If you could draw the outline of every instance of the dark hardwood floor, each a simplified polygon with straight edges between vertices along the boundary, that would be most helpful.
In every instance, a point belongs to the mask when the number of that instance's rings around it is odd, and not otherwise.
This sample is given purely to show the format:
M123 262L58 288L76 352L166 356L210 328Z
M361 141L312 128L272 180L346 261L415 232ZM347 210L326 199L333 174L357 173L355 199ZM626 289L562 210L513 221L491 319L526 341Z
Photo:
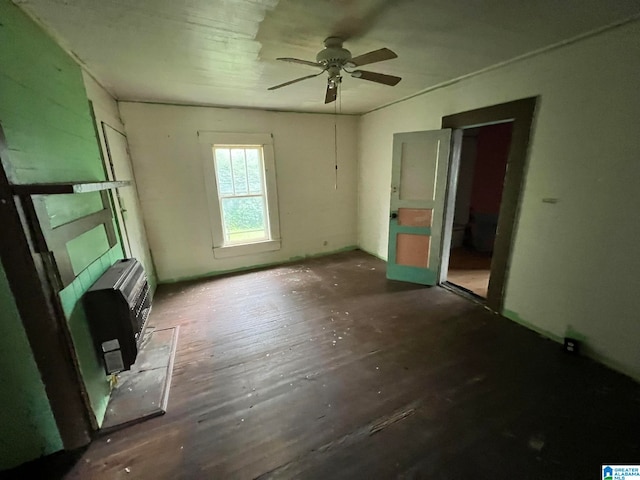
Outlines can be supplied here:
M374 479L596 479L604 462L640 463L640 385L587 359L563 354L560 346L444 289L423 287L385 280L385 263L362 252L350 252L266 270L160 287L150 322L160 329L180 324L180 335L167 414L95 440L65 477L71 479L225 479L229 478Z

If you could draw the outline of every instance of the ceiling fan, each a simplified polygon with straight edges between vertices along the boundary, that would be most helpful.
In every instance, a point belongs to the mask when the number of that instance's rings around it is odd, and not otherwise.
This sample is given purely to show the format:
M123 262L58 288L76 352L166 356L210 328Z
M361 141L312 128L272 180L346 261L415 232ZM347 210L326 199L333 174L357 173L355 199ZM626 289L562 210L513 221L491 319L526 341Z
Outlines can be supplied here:
M363 70L353 69L361 66L392 59L397 57L396 53L387 48L381 48L352 58L351 52L343 47L343 38L331 36L324 40L325 48L318 53L315 62L293 58L285 57L277 58L277 60L312 66L322 69L319 73L305 76L268 88L268 90L275 90L328 72L328 79L325 100L325 104L333 102L337 99L338 86L342 80L342 72L345 72L353 77L378 83L393 86L400 82L400 77Z

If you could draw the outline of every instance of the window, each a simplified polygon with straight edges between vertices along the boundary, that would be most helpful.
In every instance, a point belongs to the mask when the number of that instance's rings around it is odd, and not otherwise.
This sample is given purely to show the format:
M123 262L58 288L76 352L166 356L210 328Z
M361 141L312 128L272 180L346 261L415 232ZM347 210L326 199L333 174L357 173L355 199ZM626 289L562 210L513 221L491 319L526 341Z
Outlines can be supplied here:
M225 244L237 244L268 240L269 236L266 199L264 182L263 153L261 146L216 145L213 147L218 195L220 205Z
M262 134L235 134L204 132L198 132L205 162L205 172L210 204L214 257L220 258L276 250L280 248L277 208L277 199L272 142L271 136Z

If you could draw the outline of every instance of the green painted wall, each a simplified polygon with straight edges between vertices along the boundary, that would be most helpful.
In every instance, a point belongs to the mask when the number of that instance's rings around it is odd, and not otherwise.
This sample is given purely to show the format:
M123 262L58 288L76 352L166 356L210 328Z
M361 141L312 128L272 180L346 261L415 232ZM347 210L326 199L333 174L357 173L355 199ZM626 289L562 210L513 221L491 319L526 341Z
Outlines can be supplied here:
M0 413L0 470L12 467L39 456L57 451L63 447L58 431L38 369L34 359L5 274L4 267L0 265Z
M106 411L110 389L102 366L95 354L86 318L80 300L85 291L115 262L122 257L121 247L116 244L107 254L100 257L79 274L75 281L62 290L59 295L70 329L78 356L82 375L88 390L90 401L98 422L101 423Z
M80 68L39 26L8 0L0 0L0 118L9 148L9 159L3 159L10 179L13 183L55 182L81 180L101 180L105 177ZM9 328L19 324L15 311L5 323L7 309L2 308L2 332L8 328L25 341L12 338L12 349L0 352L11 364L24 363L33 367L15 372L13 383L23 386L22 393L13 393L2 384L2 418L12 416L13 429L6 432L4 422L0 436L7 445L0 444L0 466L5 466L16 460L24 461L61 448L60 440L38 375L30 348L20 328ZM78 300L90 285L122 254L119 245L106 252L104 242L94 242L92 234L68 245L70 254L84 269L62 295L83 378L98 422L103 418L109 391L108 382L91 345L87 323ZM81 194L71 197L48 197L47 210L54 224L60 224L95 210L97 194ZM22 401L25 390L31 396L29 405L37 406L38 415L30 414L30 409L12 410L11 406ZM1 292L4 302L13 302L10 292Z
M109 250L109 242L104 225L99 225L67 242L67 248L69 252L73 271L76 276L80 274L96 260L96 256L105 253ZM84 245L91 245L92 249L83 248Z
M19 9L8 0L0 0L0 83L0 111L3 127L11 148L9 174L13 182L26 183L98 179L103 179L104 175L80 68L59 46Z

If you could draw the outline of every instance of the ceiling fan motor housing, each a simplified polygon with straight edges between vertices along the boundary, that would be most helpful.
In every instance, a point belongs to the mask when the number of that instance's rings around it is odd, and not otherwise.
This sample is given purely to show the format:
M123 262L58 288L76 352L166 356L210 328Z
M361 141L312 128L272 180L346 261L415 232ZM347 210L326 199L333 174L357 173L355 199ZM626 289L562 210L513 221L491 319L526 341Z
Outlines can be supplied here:
M344 66L352 57L351 52L348 50L342 47L342 39L335 37L329 37L324 42L325 48L318 53L316 57L316 61L321 64L327 66Z
M325 48L317 54L316 59L317 62L323 65L342 65L348 62L351 58L351 54L349 50L342 48Z

